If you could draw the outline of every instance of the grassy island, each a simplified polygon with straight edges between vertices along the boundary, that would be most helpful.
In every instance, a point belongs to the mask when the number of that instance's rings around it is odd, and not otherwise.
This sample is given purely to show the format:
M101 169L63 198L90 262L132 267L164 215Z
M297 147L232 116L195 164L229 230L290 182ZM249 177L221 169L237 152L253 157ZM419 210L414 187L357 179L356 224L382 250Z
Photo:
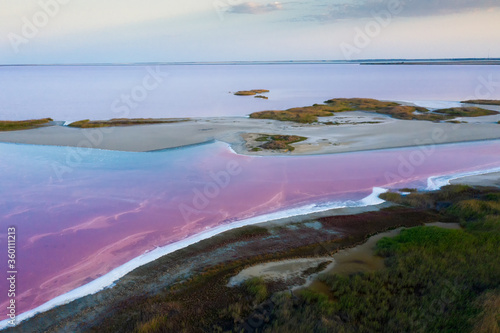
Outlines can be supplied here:
M189 121L189 119L164 119L142 118L134 118L130 119L126 118L116 118L109 120L97 120L93 121L89 120L83 120L71 123L67 126L79 128L94 128L105 127L128 126L141 125L154 124L158 124L175 123Z
M456 107L454 108L442 109L434 111L434 112L447 115L449 116L458 117L476 117L492 115L498 114L498 112L490 110L488 110L476 107Z
M460 103L471 104L488 105L500 105L500 100L466 100L468 101L463 101Z
M250 114L250 118L257 119L267 119L283 121L290 121L300 123L310 123L317 122L319 117L326 117L333 116L333 112L329 110L328 106L313 106L309 107L294 108L282 111L265 111L257 112Z
M235 93L234 94L234 95L239 96L251 96L259 94L261 94L269 92L269 90L263 89L252 89L254 90L239 91Z
M260 142L266 142L259 146L252 149L252 151L270 150L293 151L295 148L291 144L307 140L308 138L294 135L264 135L254 140Z
M45 126L49 123L53 121L53 119L49 118L44 118L42 119L38 119L18 121L0 121L0 131L9 131L24 130L37 128Z
M474 107L463 107L430 111L426 108L413 106L406 106L391 102L384 102L373 99L354 98L350 99L340 98L325 101L325 104L315 104L311 106L295 108L279 111L263 111L250 114L250 118L257 119L269 119L283 121L289 121L308 124L318 122L318 117L327 117L332 116L336 113L351 111L365 111L388 115L396 119L409 120L442 121L454 119L456 117L474 117L498 114L498 112Z

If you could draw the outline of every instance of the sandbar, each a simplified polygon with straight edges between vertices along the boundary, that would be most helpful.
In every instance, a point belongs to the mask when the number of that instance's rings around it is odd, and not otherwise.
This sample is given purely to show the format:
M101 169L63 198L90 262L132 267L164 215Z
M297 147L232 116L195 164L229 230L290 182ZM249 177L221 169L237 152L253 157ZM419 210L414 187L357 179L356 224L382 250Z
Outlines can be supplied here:
M110 150L141 152L175 148L204 143L216 140L228 143L236 153L261 156L266 155L302 155L323 154L429 145L499 139L500 135L500 115L472 118L462 118L460 123L435 122L394 119L388 116L358 111L351 111L324 118L323 122L334 121L337 125L327 125L323 123L306 124L260 119L250 119L246 117L227 117L193 118L189 122L119 127L82 129L58 125L20 131L0 132L0 142L94 148ZM248 134L296 135L304 137L308 140L293 144L294 151L250 151L244 138Z

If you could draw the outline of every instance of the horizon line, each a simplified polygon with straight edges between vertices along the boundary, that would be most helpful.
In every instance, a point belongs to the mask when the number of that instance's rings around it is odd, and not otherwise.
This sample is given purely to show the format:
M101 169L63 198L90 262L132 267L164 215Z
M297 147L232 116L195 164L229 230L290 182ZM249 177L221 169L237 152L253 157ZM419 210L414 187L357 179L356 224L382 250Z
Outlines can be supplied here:
M431 62L446 61L450 62L467 61L471 62L476 61L500 61L500 58L376 58L374 59L340 60L254 60L239 60L217 61L172 61L118 62L95 62L69 63L40 63L12 64L0 64L0 67L33 66L117 66L162 65L213 65L236 64L280 64L303 63L350 63L354 64L367 63L375 63L416 62Z

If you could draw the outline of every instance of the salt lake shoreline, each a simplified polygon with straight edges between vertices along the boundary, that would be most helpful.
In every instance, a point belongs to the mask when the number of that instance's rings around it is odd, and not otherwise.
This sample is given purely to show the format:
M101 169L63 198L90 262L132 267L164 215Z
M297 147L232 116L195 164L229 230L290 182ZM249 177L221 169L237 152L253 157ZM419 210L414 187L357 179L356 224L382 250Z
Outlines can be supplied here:
M46 312L58 306L66 304L83 297L97 293L107 288L113 287L115 282L136 269L147 264L155 261L164 256L224 233L243 227L254 225L270 225L274 226L299 222L305 219L318 218L326 216L331 216L354 215L366 212L374 212L392 205L377 197L379 194L386 191L374 188L373 194L357 202L357 205L340 207L335 203L331 206L320 206L315 209L305 206L308 212L302 212L292 209L295 214L290 214L288 210L280 211L218 226L191 236L181 241L175 242L155 249L133 259L93 281L59 296L41 305L36 308L17 315L16 318L18 324L23 321L28 320L37 314ZM0 322L0 330L8 328L8 321L4 320Z
M212 239L214 237L228 233L236 229L248 226L279 227L326 217L339 216L349 216L378 211L394 205L381 199L377 196L387 190L375 188L371 195L359 201L357 205L336 207L321 207L316 211L293 215L283 215L284 210L268 215L256 217L226 225L222 225L190 237L182 241L173 243L153 250L133 259L125 264L118 267L107 274L89 283L57 297L32 310L17 315L17 325L30 319L60 306L65 305L89 295L94 295L114 286L116 282L141 267L159 260L163 257L183 249L189 248L203 241ZM493 186L500 187L500 170L496 169L486 170L448 176L435 177L437 185L442 186L452 184L465 184L473 186ZM11 328L6 319L0 322L0 330ZM436 190L439 188L429 188L426 190Z

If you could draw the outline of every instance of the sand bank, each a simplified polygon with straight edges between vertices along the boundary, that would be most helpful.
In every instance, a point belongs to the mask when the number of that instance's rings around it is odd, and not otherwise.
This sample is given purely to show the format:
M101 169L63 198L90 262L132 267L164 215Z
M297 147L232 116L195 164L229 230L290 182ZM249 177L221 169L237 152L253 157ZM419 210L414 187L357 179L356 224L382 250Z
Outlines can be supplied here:
M494 173L490 173L471 176L460 178L450 181L451 184L461 184L473 186L493 186L500 187L500 172L496 172Z
M200 118L181 123L90 129L71 128L59 125L23 131L0 132L0 142L95 148L113 150L141 152L186 146L216 140L228 143L238 154L261 155L300 155L323 154L438 144L497 139L500 138L500 115L467 119L467 123L436 123L425 121L416 121L398 120L382 115L365 112L345 112L334 116L320 119L324 122L333 121L340 125L310 124L301 124L268 120L251 119L243 117ZM253 134L275 134L304 136L309 140L293 144L296 149L292 152L267 151L250 152L242 135Z

